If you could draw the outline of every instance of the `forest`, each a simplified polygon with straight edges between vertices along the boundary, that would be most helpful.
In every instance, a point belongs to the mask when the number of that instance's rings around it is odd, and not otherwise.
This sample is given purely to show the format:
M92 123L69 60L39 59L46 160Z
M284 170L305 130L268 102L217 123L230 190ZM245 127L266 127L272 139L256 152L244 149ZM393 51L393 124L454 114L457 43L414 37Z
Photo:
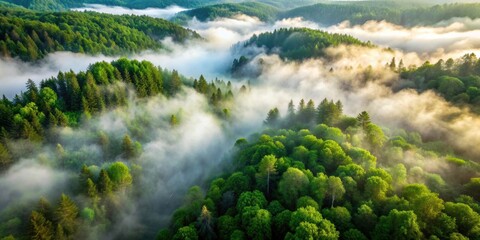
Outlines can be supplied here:
M413 239L480 240L480 87L479 2L436 5L437 1L302 1L146 0L0 0L0 133L0 240L133 239L183 240L248 239L408 240ZM168 13L170 20L160 18Z
M245 14L245 15L258 17L261 21L270 21L274 20L279 12L280 11L276 8L266 4L254 2L243 2L245 3L233 4L227 3L223 4L219 4L197 8L190 10L181 12L177 14L173 20L174 22L185 23L195 17L200 21L206 21L209 19L223 18L228 17L232 17L239 14Z
M158 49L162 47L158 40L169 36L175 41L181 42L193 38L200 38L198 34L167 21L144 16L115 16L104 14L72 12L56 13L39 13L30 11L2 9L0 13L0 21L2 25L0 32L0 50L2 57L18 57L25 61L34 61L42 58L49 53L57 51L68 51L80 53L115 55L122 54L137 53L143 50L152 49Z

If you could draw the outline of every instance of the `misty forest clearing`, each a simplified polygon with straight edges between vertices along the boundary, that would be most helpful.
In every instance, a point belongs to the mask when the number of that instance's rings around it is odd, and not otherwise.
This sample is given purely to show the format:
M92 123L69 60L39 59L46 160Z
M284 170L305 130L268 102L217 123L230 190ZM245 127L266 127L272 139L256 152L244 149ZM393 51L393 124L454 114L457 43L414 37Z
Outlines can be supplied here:
M0 0L0 115L0 239L185 239L379 239L480 239L480 64L480 1L374 1L266 0L244 1L208 0L113 0L62 0L32 1Z

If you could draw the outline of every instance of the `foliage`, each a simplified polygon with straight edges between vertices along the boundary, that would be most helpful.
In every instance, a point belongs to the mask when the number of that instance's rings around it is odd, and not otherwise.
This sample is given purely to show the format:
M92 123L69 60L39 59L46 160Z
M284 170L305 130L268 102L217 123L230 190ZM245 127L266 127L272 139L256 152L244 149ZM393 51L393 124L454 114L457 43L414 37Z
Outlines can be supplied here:
M57 51L69 51L77 53L101 54L112 55L135 53L149 49L158 49L162 47L158 40L169 37L178 42L182 42L190 38L199 38L198 34L162 19L157 19L145 16L120 16L96 13L72 12L53 13L49 12L35 12L22 10L2 9L0 13L0 22L2 26L0 30L0 56L6 58L13 58L17 57L24 61L35 61L43 58L49 53Z

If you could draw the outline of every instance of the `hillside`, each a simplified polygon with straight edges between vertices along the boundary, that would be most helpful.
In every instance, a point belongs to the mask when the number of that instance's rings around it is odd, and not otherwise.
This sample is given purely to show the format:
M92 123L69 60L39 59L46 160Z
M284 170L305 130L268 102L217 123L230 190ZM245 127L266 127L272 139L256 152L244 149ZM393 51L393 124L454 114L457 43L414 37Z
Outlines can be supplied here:
M275 30L272 32L267 32L252 36L250 39L243 43L239 43L237 50L242 53L242 49L253 47L263 48L268 53L277 53L282 58L290 60L303 60L311 58L319 58L324 56L325 49L329 47L341 45L350 45L371 46L371 44L363 42L348 35L338 34L331 34L327 32L305 28L284 28ZM236 75L238 74L242 67L248 63L254 56L247 55L247 56L242 55L240 58L234 60L231 71Z
M378 126L370 122L368 113L362 112L355 118L342 115L342 102L335 103L325 99L317 107L313 101L301 101L296 109L291 101L287 117L281 118L277 109L271 109L265 122L269 128L248 138L239 139L236 143L232 171L213 179L204 190L194 185L185 196L184 205L173 214L170 227L159 232L158 239L361 239L387 239L393 235L398 239L475 239L480 238L480 219L478 199L478 178L469 178L478 174L480 168L477 164L437 153L422 147L422 139L415 140L414 133L399 132L388 135ZM399 155L410 152L425 160L421 163L404 161ZM428 167L433 163L447 165L450 171L445 172Z
M246 3L232 4L230 3L220 4L202 7L178 13L172 21L182 23L184 23L194 17L201 21L213 20L217 18L223 17L225 18L232 17L239 14L242 14L256 17L263 21L271 21L276 19L279 10L272 6L260 3L254 2L244 2Z
M426 6L419 4L420 8L414 4L408 4L381 2L360 2L362 3L326 4L323 3L294 9L279 14L279 18L283 18L302 17L307 20L316 22L323 25L333 25L347 20L354 24L362 24L370 20L376 20L378 21L385 20L392 23L406 26L425 25L434 24L443 20L448 20L455 17L468 17L473 19L480 18L480 4L476 3L466 4L448 4L432 6Z
M2 57L17 57L24 61L31 61L42 59L46 54L57 51L68 51L92 54L104 54L109 55L133 53L148 49L156 49L161 48L160 40L166 37L172 37L173 41L182 42L189 38L199 38L197 34L165 20L142 16L116 16L105 14L76 12L44 13L28 11L8 10L0 10L0 21L2 25L0 32L0 53Z

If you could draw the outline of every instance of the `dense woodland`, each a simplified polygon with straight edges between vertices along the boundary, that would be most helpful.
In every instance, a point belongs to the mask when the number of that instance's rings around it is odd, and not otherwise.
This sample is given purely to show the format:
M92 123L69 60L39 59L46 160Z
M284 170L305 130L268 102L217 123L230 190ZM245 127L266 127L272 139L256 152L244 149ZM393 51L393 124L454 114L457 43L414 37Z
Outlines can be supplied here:
M6 171L21 158L26 157L43 147L53 147L55 153L47 158L44 163L52 167L69 171L78 176L68 181L68 194L57 193L58 199L50 198L39 199L38 207L21 200L0 212L0 238L11 235L18 239L80 239L96 237L84 230L93 226L102 227L95 233L103 234L115 227L118 211L128 198L133 198L143 193L133 191L132 186L140 187L139 175L141 171L141 163L138 159L142 152L141 142L146 141L146 132L159 121L143 115L128 123L131 135L118 136L99 131L91 133L86 141L101 147L101 155L85 152L84 148L68 149L58 142L58 130L66 127L75 128L87 124L94 117L102 113L135 105L130 98L146 99L161 96L169 98L181 92L184 87L193 89L207 98L211 111L221 119L228 120L229 102L234 99L233 92L245 91L245 85L240 89L233 89L232 84L217 79L209 83L202 75L197 79L188 79L182 76L176 71L170 71L156 67L149 62L123 59L111 63L101 62L91 65L86 72L60 72L57 77L46 79L38 87L30 79L27 84L27 91L15 97L12 101L5 98L0 102L0 171ZM166 120L173 129L181 120L181 115L173 114Z
M243 43L240 43L237 50L243 53L243 49L251 47L256 47L265 49L267 53L278 53L281 58L291 60L303 60L311 58L320 58L325 56L325 48L343 45L373 46L372 44L363 42L351 36L342 34L333 34L323 31L304 28L282 28L272 31L274 32L267 32L257 35L253 35L250 39ZM231 71L235 74L241 71L241 68L246 65L253 56L243 56L242 56L234 60Z
M316 103L312 100L289 101L285 114L275 107L268 112L259 132L238 139L218 168L223 171L208 175L208 181L200 181L190 188L163 230L160 225L130 226L132 231L119 231L134 203L160 186L150 186L145 176L158 162L146 162L144 145L159 137L155 130L164 129L165 135L182 130L183 103L168 112L160 104L199 94L205 108L227 135L232 134L230 128L237 119L231 113L255 85L228 82L217 79L209 81L202 75L195 79L185 77L175 70L167 70L149 62L121 58L112 62L97 62L80 72L60 72L38 84L28 79L25 90L9 100L4 96L0 101L0 172L2 178L24 166L25 161L35 162L38 171L47 168L60 174L63 186L33 201L23 192L4 193L12 199L0 198L0 240L27 239L103 239L107 236L120 239L146 239L155 235L156 239L192 240L199 239L376 239L448 239L453 240L480 239L480 164L458 153L444 141L423 139L419 133L401 129L389 129L372 122L368 113L359 108L356 116L345 116L342 102L326 99ZM162 48L160 40L168 36L180 43L200 35L167 21L143 16L116 16L87 12L36 12L0 2L0 53L2 58L15 58L33 62L57 51L97 54L118 55ZM291 1L261 1L227 5L220 0L171 1L159 0L90 0L82 1L60 0L8 0L26 8L40 10L64 10L87 2L139 8L170 6L173 2L185 8L216 4L180 13L175 20L183 23L195 15L201 21L243 13L268 21L281 17L301 16L323 24L334 24L348 19L354 24L372 20L384 20L408 26L430 24L453 17L479 18L480 4L457 4L411 9L406 4L369 2L346 4L318 4L281 13L279 9L293 6ZM433 90L450 102L480 114L480 61L474 53L461 58L407 67L402 60L394 59L384 67L399 75L402 80L392 87L394 91L411 88L420 92ZM278 54L285 62L325 57L325 48L341 45L374 46L349 36L304 28L289 28L258 34L236 46L243 49L252 47L265 49L268 54ZM96 125L105 114L124 121L124 132L110 132ZM237 73L255 56L243 56L233 61L232 72ZM130 225L152 224L148 215L137 222L125 221ZM318 1L304 0L295 4L310 4ZM197 146L183 146L188 150Z
M139 52L143 50L162 48L160 40L166 37L171 37L174 41L182 42L190 38L199 38L198 34L165 20L142 16L117 16L105 14L73 12L51 13L46 13L18 10L1 9L0 14L0 22L2 26L0 30L0 56L5 57L18 57L25 61L33 61L43 58L46 54L58 51L68 51L80 53L115 55Z
M291 101L286 116L281 117L277 109L271 109L265 121L268 129L247 139L239 139L235 145L236 152L231 172L213 179L205 191L197 186L191 188L185 197L184 206L175 212L170 227L159 232L158 239L391 239L479 239L480 233L479 178L480 165L475 163L439 153L415 133L383 129L371 122L368 113L362 112L355 118L342 115L342 103L325 99L317 107L312 100L306 102L302 100L296 108ZM450 171L444 171L432 165L449 167ZM408 156L413 157L416 161L407 161Z
M220 4L202 7L189 10L178 13L173 20L174 22L185 23L195 17L200 21L204 21L211 20L222 17L233 17L239 14L244 14L250 16L254 16L265 22L274 20L279 12L277 8L265 4L254 2L244 2L246 3L232 4L228 3L224 4Z
M405 88L413 88L419 91L433 90L437 92L450 102L460 105L466 105L472 108L476 113L480 113L480 61L474 53L466 55L459 59L440 60L434 64L426 61L421 67L414 67L406 68L401 61L396 63L394 58L388 67L400 72L401 79L408 80L397 87L400 89Z
M238 2L240 1L222 0L82 0L78 1L68 0L3 0L3 1L34 10L56 10L54 11L65 10L74 7L80 7L84 4L100 4L118 6L122 6L130 8L140 9L156 7L157 8L163 8L175 5L187 8L193 8L216 4ZM294 1L284 0L252 0L244 2L258 2L268 4L275 7L282 8L291 8L313 4L320 2L320 0L298 0Z
M354 24L362 24L370 20L376 20L378 21L385 20L392 23L405 26L428 25L434 24L444 20L448 20L455 17L467 17L473 19L480 18L480 4L476 3L466 4L451 4L437 5L432 7L410 8L394 5L384 4L373 2L365 2L367 3L353 4L318 4L311 6L302 7L290 10L280 14L279 18L294 17L302 17L307 20L313 21L325 25L333 25L347 20Z

